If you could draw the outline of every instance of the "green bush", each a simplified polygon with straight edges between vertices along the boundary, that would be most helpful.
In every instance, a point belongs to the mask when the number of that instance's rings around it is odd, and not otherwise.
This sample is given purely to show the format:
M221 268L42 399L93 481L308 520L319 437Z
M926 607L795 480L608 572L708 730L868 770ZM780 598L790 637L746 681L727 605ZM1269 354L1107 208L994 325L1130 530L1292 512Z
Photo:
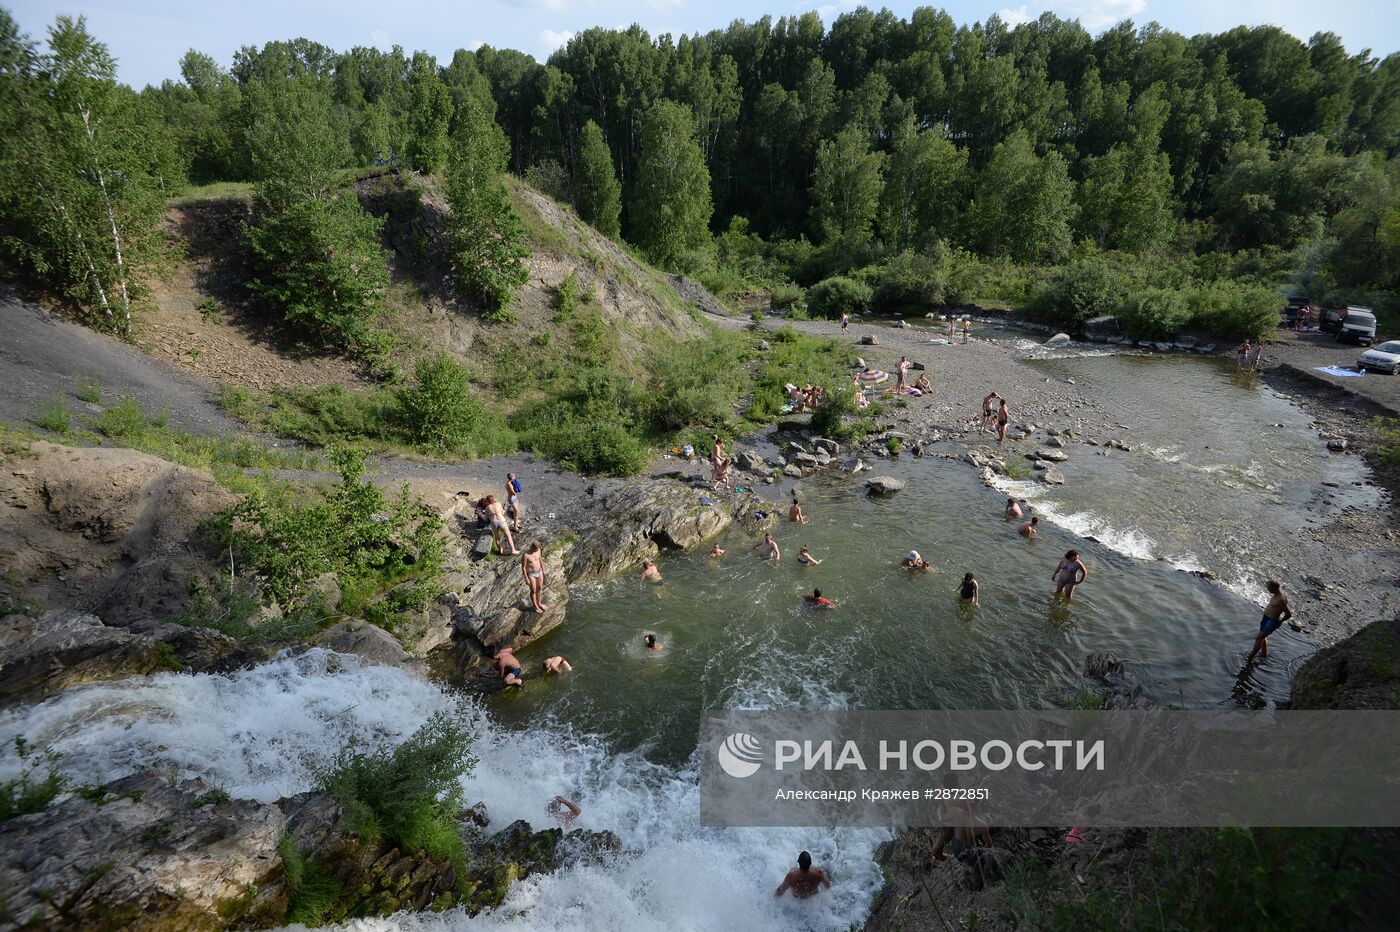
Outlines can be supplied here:
M648 367L652 373L646 407L648 420L655 431L667 433L698 425L718 427L733 417L733 399L742 391L744 379L740 364L744 347L740 340L716 336L709 340L667 343L648 360Z
M317 770L319 789L334 796L344 808L348 827L366 844L386 843L405 851L423 851L434 859L451 858L460 881L465 879L465 848L453 817L463 802L461 781L478 762L471 752L473 735L463 723L465 716L461 709L455 716L439 711L402 744L391 750L382 747L368 753L352 745L343 749L333 763Z
M71 426L71 415L66 402L60 399L42 404L33 420L34 424L40 428L61 434L66 434Z
M128 439L136 437L145 431L147 424L146 418L136 401L131 396L122 396L114 403L106 407L96 419L94 427L104 436L115 439Z
M261 594L257 587L245 580L220 576L212 584L193 579L188 586L188 601L172 622L190 627L208 628L229 636L241 644L274 643L302 639L316 632L331 617L317 598L309 597L284 609L280 614L263 616Z
M363 481L365 455L362 451L341 449L328 455L340 475L340 482L319 491L312 503L292 506L272 503L265 494L257 490L217 516L213 526L222 543L232 548L237 562L256 571L263 590L285 608L313 603L318 594L310 586L324 573L335 573L343 592L382 591L405 577L434 578L442 566L443 546L439 536L441 521L423 513L421 500L411 497L406 484L393 501L371 482Z
M937 261L926 256L905 252L891 258L879 265L862 270L860 277L872 287L871 307L876 311L890 313L926 308L943 304L945 300L945 273Z
M638 474L648 464L649 448L615 418L566 417L537 425L524 435L526 444L535 454L547 457L565 467L586 475L626 477Z
M1275 331L1279 322L1283 299L1277 291L1261 285L1230 282L1218 282L1190 290L1185 297L1190 316L1190 328L1228 340L1263 337Z
M770 307L777 309L791 308L799 305L803 302L804 292L800 286L791 283L782 282L772 284L768 287Z
M1135 293L1125 300L1118 310L1119 323L1127 334L1136 339L1160 340L1172 338L1181 332L1191 320L1192 314L1185 297L1179 292L1167 289L1149 288Z
M476 431L482 416L482 407L472 393L470 375L466 368L444 353L420 361L415 370L416 384L399 392L397 397L399 417L413 442L441 451L462 446Z
M869 306L873 293L871 287L862 282L851 278L837 276L826 279L809 288L807 295L807 308L810 313L829 318L839 317L842 312L859 312Z
M825 392L820 403L811 416L810 426L820 436L837 440L848 440L858 432L854 424L847 419L857 414L858 410L853 388L846 384L837 384Z
M552 303L554 311L554 320L559 323L564 323L572 320L583 305L587 304L591 297L584 292L579 283L575 272L571 270L555 289L552 298Z
M20 762L20 771L17 777L0 783L0 824L14 817L44 811L53 800L67 788L69 781L56 770L57 755L47 750L36 753L22 736L15 736L14 743Z
M79 378L75 382L74 394L81 400L90 403L100 403L102 396L102 391L100 383L94 379Z
M1124 288L1112 266L1102 259L1096 257L1078 261L1056 273L1034 304L1033 310L1045 320L1068 330L1076 329L1086 320L1098 316L1115 314L1127 296Z

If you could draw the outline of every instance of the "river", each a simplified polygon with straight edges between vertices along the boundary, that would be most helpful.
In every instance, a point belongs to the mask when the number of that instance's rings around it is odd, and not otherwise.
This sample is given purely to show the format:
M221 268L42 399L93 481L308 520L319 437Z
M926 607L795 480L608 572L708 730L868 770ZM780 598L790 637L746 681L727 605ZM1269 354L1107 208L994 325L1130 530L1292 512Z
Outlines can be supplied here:
M844 928L860 924L882 877L871 859L879 831L707 830L698 825L695 740L702 711L717 708L1011 708L1062 704L1083 687L1078 673L1088 652L1112 652L1125 660L1155 702L1193 707L1259 706L1286 698L1291 671L1314 647L1286 626L1273 636L1269 659L1246 672L1242 661L1258 622L1259 583L1269 574L1268 548L1260 545L1346 507L1371 507L1376 500L1358 460L1321 454L1307 415L1256 381L1210 359L1106 354L1083 346L1048 353L1019 333L996 334L1052 378L1070 379L1109 400L1132 434L1133 454L1071 443L1063 488L1013 480L986 489L967 465L905 454L879 468L910 483L891 499L874 499L850 476L806 479L800 489L809 524L778 527L783 560L775 567L747 552L753 542L736 532L720 539L727 555L665 554L662 584L643 584L636 573L575 591L566 625L519 653L528 671L552 653L568 656L576 671L561 678L532 677L525 690L470 707L479 727L479 766L466 780L468 800L484 800L497 828L519 817L542 824L544 801L562 791L582 803L580 826L617 831L630 853L609 866L580 866L517 884L496 914L471 920L460 912L357 922L355 929L514 927L564 929ZM450 692L393 669L363 667L315 651L226 677L171 675L75 688L34 708L0 714L0 741L20 733L63 754L64 768L81 782L107 780L150 765L205 777L237 794L267 800L308 788L310 761L328 758L347 739L400 741L434 711L455 701ZM774 900L770 892L804 847L837 881L832 894L800 903ZM1051 569L1069 547L1081 548L1090 576L1069 606L1051 601ZM1038 540L1025 541L1001 517L1006 494L1022 497L1044 519ZM959 607L954 586L970 570L981 582L981 608ZM935 562L938 573L910 575L897 562L911 548ZM810 611L799 596L817 586L839 603L834 611ZM800 568L794 556L805 542L822 565ZM643 650L640 638L650 630L666 647L655 655ZM1183 570L1217 572L1219 583Z

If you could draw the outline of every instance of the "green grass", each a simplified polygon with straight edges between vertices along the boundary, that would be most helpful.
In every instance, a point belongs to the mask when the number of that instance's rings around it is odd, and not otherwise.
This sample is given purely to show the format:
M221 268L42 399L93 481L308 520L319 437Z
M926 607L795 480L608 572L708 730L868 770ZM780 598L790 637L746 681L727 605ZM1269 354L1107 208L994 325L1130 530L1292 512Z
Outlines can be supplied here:
M49 750L35 751L22 736L16 736L14 743L20 762L20 772L16 777L0 783L0 824L15 817L44 811L53 800L67 788L69 780L57 771L58 756Z
M100 403L102 398L102 389L100 383L94 379L79 378L75 382L74 393L79 400L90 403Z
M60 399L42 404L33 420L34 424L40 428L60 434L66 434L71 426L71 413L66 402Z
M168 203L171 206L181 206L208 201L230 199L251 199L255 188L252 182L222 181L199 186L190 186L177 196L170 199Z
M288 924L302 924L313 929L335 919L331 912L344 892L335 877L322 873L315 861L308 861L298 850L291 835L284 835L278 845L289 895L287 910L284 921Z

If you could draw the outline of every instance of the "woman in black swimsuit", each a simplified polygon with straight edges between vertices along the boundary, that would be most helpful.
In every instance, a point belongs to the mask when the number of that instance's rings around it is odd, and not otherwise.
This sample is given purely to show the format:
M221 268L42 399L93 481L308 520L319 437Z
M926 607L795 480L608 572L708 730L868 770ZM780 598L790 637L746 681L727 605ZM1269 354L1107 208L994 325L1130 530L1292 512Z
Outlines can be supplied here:
M974 607L980 607L979 596L979 585L973 573L967 572L958 589L960 601L965 604L969 604Z

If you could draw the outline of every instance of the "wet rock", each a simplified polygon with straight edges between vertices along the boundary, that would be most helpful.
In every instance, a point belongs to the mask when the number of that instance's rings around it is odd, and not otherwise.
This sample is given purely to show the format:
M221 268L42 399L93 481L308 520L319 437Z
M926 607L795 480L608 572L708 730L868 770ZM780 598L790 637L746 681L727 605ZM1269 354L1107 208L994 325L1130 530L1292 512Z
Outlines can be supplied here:
M479 660L480 648L503 646L518 648L553 629L563 622L569 595L564 569L565 560L573 558L574 542L555 540L544 544L545 589L542 596L547 610L539 614L532 609L520 570L519 557L505 557L480 563L470 567L471 572L457 578L461 588L453 593L449 608L454 642L466 641L478 651L458 658L470 664Z
M854 474L864 470L868 470L871 468L859 456L846 459L841 465L841 469L845 472Z
M1059 469L1051 467L1041 474L1040 478L1043 483L1053 485L1061 485L1065 483L1065 477Z
M155 637L107 625L94 615L61 609L49 611L38 617L12 614L0 619L0 704L19 702L37 702L79 683L149 673L163 666Z
M396 667L413 672L422 672L422 663L410 655L392 635L375 625L359 619L350 619L319 632L312 640L313 644L344 654L355 655L366 664Z
M813 444L816 450L820 452L824 452L833 457L838 455L842 452L842 448L841 444L834 440L819 437L814 440Z
M890 495L906 487L906 482L891 477L881 476L871 477L866 482L870 494L883 495Z
M782 468L783 474L791 478L802 478L804 474L803 468L795 464L789 464Z
M1323 649L1306 661L1293 677L1291 694L1287 707L1296 710L1371 709L1379 710L1400 708L1400 663L1400 620L1392 619L1375 622L1340 643Z
M1042 471L1047 470L1053 467L1053 463L1046 461L1037 459L1032 462L1032 468L1037 471Z
M575 830L565 834L558 828L535 831L525 820L518 820L497 833L477 843L469 853L469 866L465 881L467 892L462 902L470 915L499 906L512 883L533 875L552 872L576 859L600 860L621 852L621 840L613 833Z
M814 469L821 464L817 456L809 453L796 453L792 458L794 464L804 469Z
M1121 337L1120 325L1116 317L1107 315L1087 319L1081 326L1082 331L1087 339L1096 342L1106 342L1111 339Z
M1032 457L1038 459L1053 462L1063 462L1068 460L1068 455L1061 450L1055 449L1044 448L1036 450L1033 454L1027 454L1028 458Z
M789 454L800 454L807 453L807 446L796 440L787 442L786 448Z
M743 470L754 473L763 473L768 471L763 459L756 453L750 450L739 451L735 458L735 461L738 467Z
M1344 452L1347 448L1347 440L1342 437L1335 437L1327 440L1327 449L1332 452Z
M1084 676L1096 679L1101 679L1110 674L1122 675L1125 669L1123 661L1110 653L1091 653L1086 657L1084 666L1082 671Z
M1051 436L1046 439L1046 444L1048 447L1059 448L1065 447L1065 442L1060 436Z
M1046 340L1044 345L1051 346L1059 346L1067 344L1072 341L1068 334L1062 332L1055 334Z
M0 890L5 891L5 927L92 929L182 929L268 926L281 922L287 897L278 845L287 821L278 806L247 800L217 801L210 786L197 779L174 783L155 773L138 773L106 785L102 804L73 795L56 803L43 812L0 822Z
M1170 352L1173 348L1170 343L1158 341L1152 344L1153 348L1162 353Z

